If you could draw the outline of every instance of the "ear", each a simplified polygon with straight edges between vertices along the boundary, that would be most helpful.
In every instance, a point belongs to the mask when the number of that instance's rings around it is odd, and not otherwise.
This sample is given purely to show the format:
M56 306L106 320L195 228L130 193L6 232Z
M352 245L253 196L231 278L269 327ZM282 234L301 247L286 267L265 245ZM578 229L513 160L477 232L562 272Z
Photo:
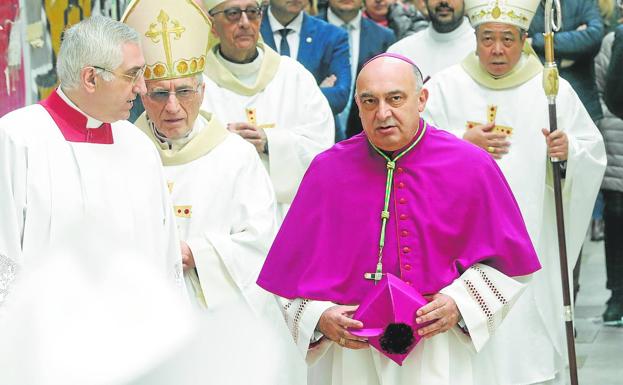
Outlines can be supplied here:
M214 19L214 17L208 13L207 14L208 18L210 22L210 30L212 35L217 36Z
M429 94L429 92L427 88L422 88L422 89L419 94L418 99L418 109L421 114L424 110Z
M83 67L80 73L80 83L82 88L88 93L94 93L96 89L96 69L92 67Z

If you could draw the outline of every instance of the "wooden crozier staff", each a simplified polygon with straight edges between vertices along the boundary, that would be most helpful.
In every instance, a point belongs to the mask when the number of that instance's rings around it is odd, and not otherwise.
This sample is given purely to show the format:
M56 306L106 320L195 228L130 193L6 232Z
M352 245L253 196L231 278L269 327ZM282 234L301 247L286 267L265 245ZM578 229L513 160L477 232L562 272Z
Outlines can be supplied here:
M573 316L569 284L569 275L563 211L560 161L555 158L551 158L554 182L554 193L556 213L562 287L567 346L571 384L578 385L577 365L574 338ZM558 91L558 71L554 57L554 31L559 31L562 21L560 0L546 0L544 8L545 12L545 31L544 35L545 43L545 61L543 75L543 87L548 100L550 133L557 129L557 121L556 98Z

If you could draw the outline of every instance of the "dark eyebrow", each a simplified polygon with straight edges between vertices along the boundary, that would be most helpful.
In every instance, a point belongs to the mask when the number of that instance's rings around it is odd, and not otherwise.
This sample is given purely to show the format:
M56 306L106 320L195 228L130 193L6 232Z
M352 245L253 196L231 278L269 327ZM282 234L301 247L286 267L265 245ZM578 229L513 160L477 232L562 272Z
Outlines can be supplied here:
M370 97L374 97L372 98L376 97L372 94L368 92L363 92L358 96L361 98Z

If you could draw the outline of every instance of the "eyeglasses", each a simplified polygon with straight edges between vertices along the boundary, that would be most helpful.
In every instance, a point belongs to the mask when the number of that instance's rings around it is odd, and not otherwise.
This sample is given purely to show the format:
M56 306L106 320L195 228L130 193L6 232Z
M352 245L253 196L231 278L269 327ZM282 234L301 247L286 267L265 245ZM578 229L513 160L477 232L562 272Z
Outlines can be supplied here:
M261 7L247 7L246 9L242 9L238 7L231 7L233 8L228 8L221 11L211 12L210 15L214 16L221 13L223 13L229 22L238 22L240 19L243 12L245 13L249 21L253 21L261 17L262 11Z
M113 74L113 75L118 76L124 77L130 80L132 85L133 85L143 76L146 69L146 65L144 65L144 66L140 68L133 74L117 73L111 70L102 67L96 66L92 66L93 68L107 72Z
M170 95L175 95L179 102L185 102L189 101L198 93L201 85L194 89L190 88L186 89L180 89L175 91L159 90L146 93L147 96L153 101L159 103L166 103L169 99Z

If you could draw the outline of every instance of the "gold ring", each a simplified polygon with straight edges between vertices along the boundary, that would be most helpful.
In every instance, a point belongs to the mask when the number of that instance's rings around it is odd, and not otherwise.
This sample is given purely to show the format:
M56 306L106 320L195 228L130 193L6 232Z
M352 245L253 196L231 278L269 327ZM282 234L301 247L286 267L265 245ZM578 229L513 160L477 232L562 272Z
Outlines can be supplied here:
M345 346L346 341L344 337L340 337L339 341L338 342L339 345L341 346Z
M487 149L488 152L491 153L495 153L495 148L491 146L488 146Z

